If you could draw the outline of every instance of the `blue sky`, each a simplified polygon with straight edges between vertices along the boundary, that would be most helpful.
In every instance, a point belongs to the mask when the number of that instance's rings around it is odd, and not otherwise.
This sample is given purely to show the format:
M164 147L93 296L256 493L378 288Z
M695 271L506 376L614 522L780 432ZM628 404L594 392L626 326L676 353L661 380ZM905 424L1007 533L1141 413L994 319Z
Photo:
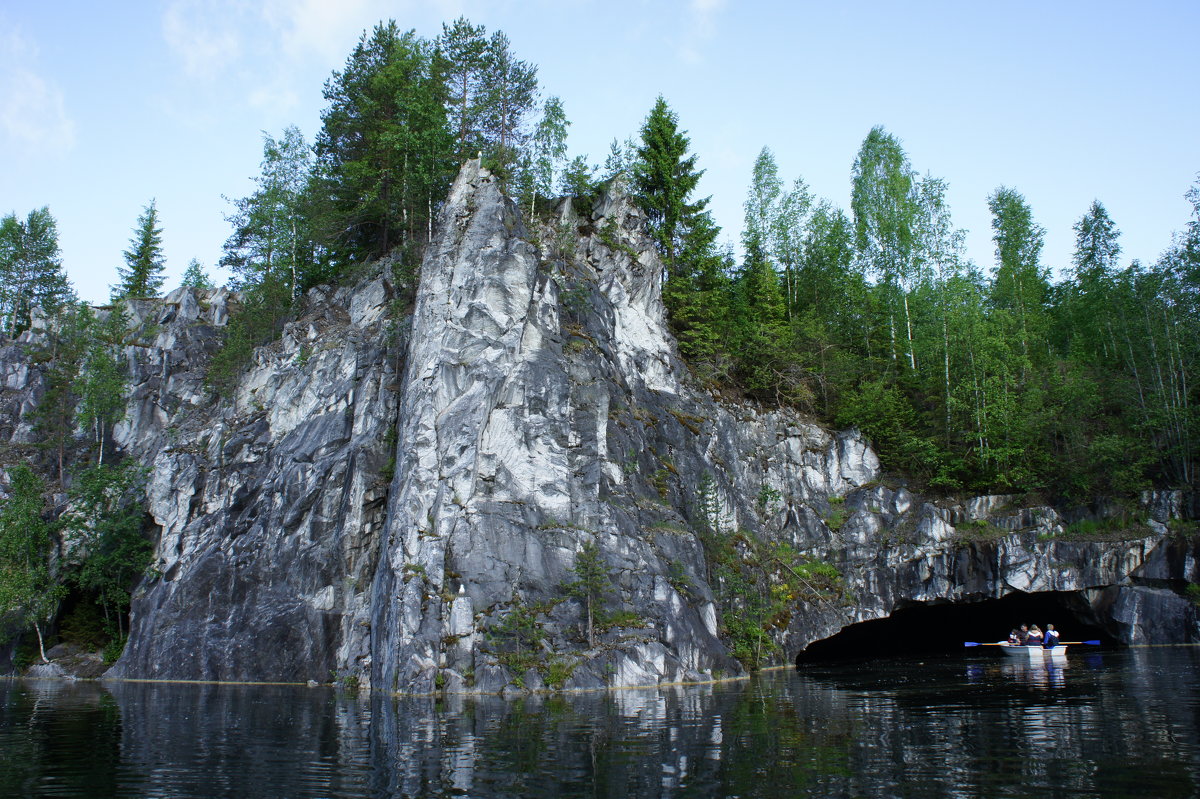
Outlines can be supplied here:
M634 136L658 93L676 110L706 173L701 185L728 240L737 241L751 166L762 146L771 146L786 181L802 176L815 194L848 209L851 163L868 129L880 123L902 141L916 170L946 179L955 223L968 229L968 253L985 269L994 263L986 199L1000 184L1022 191L1047 234L1043 262L1057 270L1069 264L1076 221L1094 198L1103 202L1122 233L1123 259L1154 260L1189 217L1185 193L1200 170L1200 110L1194 58L1200 3L1194 2L737 2L730 0L496 0L489 2L438 0L167 0L163 2L0 3L0 214L48 205L59 225L65 267L83 298L105 300L140 211L154 197L160 210L170 287L194 256L212 272L228 230L226 200L248 194L261 157L262 130L276 135L296 123L310 140L318 129L323 81L343 62L364 29L387 17L430 38L458 14L507 33L519 56L538 65L543 94L561 96L571 124L569 147L602 163L611 139Z

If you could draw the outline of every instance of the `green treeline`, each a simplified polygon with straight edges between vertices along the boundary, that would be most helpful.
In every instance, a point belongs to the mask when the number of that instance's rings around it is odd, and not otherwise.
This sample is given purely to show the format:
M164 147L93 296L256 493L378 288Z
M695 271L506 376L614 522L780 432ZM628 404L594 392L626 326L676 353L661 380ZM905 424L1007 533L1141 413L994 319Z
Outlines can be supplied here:
M1040 257L1045 233L1019 189L1001 186L988 197L996 255L992 264L971 263L947 205L945 180L915 171L898 139L881 127L869 131L849 171L853 191L849 210L814 196L802 179L784 180L769 148L759 153L749 179L740 249L722 243L706 199L695 196L703 171L677 116L660 96L633 137L613 142L602 167L567 151L568 118L559 97L541 97L535 65L517 58L507 37L459 18L428 40L387 21L364 33L340 69L325 82L321 127L310 143L295 126L264 137L261 168L248 195L230 200L230 231L220 262L238 293L223 344L209 367L209 385L218 393L230 390L256 347L278 335L301 294L314 285L352 279L363 265L383 260L410 294L440 205L463 160L479 157L529 215L541 213L555 194L571 195L586 209L602 185L619 180L641 206L665 268L663 299L682 354L697 380L715 390L801 410L830 425L863 429L888 466L935 492L1039 492L1062 502L1129 496L1144 488L1195 486L1200 346L1200 182L1187 192L1192 218L1153 264L1122 262L1119 229L1099 200L1082 212L1071 267L1055 282ZM35 414L40 445L4 463L8 478L0 525L0 615L40 631L52 618L67 586L106 618L112 641L121 640L129 588L147 566L148 548L141 546L139 479L111 449L111 431L124 409L128 331L124 302L160 295L165 269L157 204L151 199L137 220L112 288L112 306L98 312L78 301L62 269L55 221L47 207L0 218L0 332L12 339L31 326L38 306L51 322L33 357L45 366L45 388ZM87 554L50 569L68 528ZM200 263L190 262L182 285L212 288ZM47 503L64 492L71 497L71 514Z
M1076 246L1071 266L1056 283L1040 257L1045 233L1019 189L1001 186L988 197L996 258L985 266L969 260L947 204L945 180L915 171L899 140L881 127L869 131L849 171L853 189L849 210L814 196L801 178L785 182L769 149L761 150L749 179L739 253L725 243L696 187L703 173L675 114L660 96L636 137L614 143L602 168L566 151L568 120L560 99L540 97L536 66L517 58L506 36L459 18L429 41L388 21L364 33L344 64L326 80L320 130L310 144L295 126L264 138L261 171L250 194L231 201L230 232L221 261L242 293L208 377L214 390L229 390L256 347L278 335L299 295L312 285L345 279L366 263L386 258L400 284L414 290L416 267L449 184L463 160L479 156L530 214L556 192L590 200L600 184L621 177L642 207L665 265L664 301L683 355L699 380L715 388L803 410L834 426L857 426L869 436L889 468L909 474L933 491L1040 491L1057 500L1126 495L1153 486L1191 486L1195 481L1198 254L1200 250L1200 183L1189 191L1192 219L1153 264L1121 262L1120 232L1099 200L1085 210L1075 226ZM58 264L55 223L46 208L0 221L0 321L10 337L28 325L31 307L71 307L72 295ZM153 200L137 222L112 298L156 296L162 286L161 233ZM210 285L199 264L192 262L184 284Z
M935 492L1041 492L1059 501L1086 501L1098 496L1121 497L1154 486L1194 485L1200 266L1200 186L1188 191L1193 219L1153 265L1120 262L1119 231L1099 200L1075 224L1076 244L1071 270L1056 284L1040 259L1044 233L1020 192L1001 186L989 198L996 261L987 273L964 256L962 231L954 227L945 199L946 181L914 171L898 140L879 126L868 133L852 167L851 213L814 198L801 178L786 186L768 148L756 158L745 206L742 261L717 251L704 202L688 203L698 172L674 117L660 99L642 131L641 162L654 166L634 169L634 184L653 223L669 275L664 298L683 353L699 378L717 388L736 390L770 403L793 405L839 427L858 426L871 438L887 467L912 475Z

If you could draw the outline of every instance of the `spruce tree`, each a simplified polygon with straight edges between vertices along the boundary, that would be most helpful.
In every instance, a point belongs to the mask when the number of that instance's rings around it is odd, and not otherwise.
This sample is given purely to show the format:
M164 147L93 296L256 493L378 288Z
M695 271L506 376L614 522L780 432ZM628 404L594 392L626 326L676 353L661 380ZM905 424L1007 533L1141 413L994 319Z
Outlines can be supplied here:
M129 249L124 252L126 266L117 268L120 283L112 288L113 301L129 298L146 298L157 297L165 279L163 274L165 265L162 249L162 229L158 225L157 203L153 199L138 218Z
M203 290L210 290L215 287L208 274L204 271L202 266L198 259L192 258L181 279L180 287L188 287Z
M696 155L687 155L690 143L685 133L679 130L677 117L660 94L641 131L641 141L633 167L633 188L637 202L646 213L651 232L670 272L694 218L705 210L709 197L692 203L688 201L704 171L696 169Z

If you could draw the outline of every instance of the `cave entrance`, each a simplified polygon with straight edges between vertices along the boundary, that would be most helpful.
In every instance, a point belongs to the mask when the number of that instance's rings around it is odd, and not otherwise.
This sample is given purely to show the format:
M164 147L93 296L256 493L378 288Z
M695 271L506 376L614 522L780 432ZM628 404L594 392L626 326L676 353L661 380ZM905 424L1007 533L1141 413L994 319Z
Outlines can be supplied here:
M1005 640L1010 630L1021 624L1036 624L1044 629L1047 623L1054 623L1064 641L1101 640L1104 645L1114 645L1116 641L1105 633L1086 598L1079 592L1038 592L1034 593L1014 593L999 599L957 603L948 602L911 604L900 608L887 617L850 625L835 635L812 643L796 657L796 664L833 660L962 652L966 641L991 642Z

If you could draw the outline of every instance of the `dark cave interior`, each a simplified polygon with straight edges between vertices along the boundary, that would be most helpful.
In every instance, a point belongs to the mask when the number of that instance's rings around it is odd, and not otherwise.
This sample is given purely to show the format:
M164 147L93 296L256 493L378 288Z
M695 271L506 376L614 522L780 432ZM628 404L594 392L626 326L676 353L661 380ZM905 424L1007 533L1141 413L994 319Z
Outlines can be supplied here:
M995 642L1005 640L1010 630L1022 624L1037 625L1045 630L1046 623L1053 623L1065 642L1099 640L1102 646L1115 646L1116 642L1099 624L1088 601L1078 592L1049 592L1027 593L1015 592L1002 598L965 603L912 604L896 610L888 617L850 625L834 636L813 642L794 659L797 665L821 661L944 653L962 651L966 642Z

